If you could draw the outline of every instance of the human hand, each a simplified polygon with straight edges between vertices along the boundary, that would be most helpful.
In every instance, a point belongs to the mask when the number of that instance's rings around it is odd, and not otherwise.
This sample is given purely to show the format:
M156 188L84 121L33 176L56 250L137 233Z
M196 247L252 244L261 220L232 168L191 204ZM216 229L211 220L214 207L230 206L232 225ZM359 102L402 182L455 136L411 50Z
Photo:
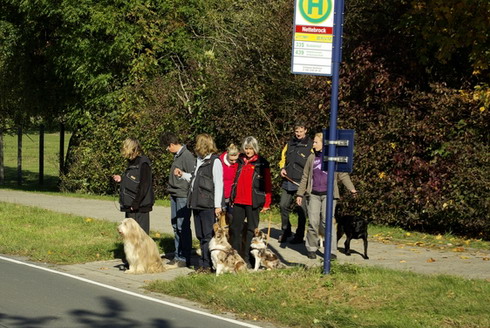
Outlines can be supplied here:
M302 206L302 202L303 198L301 196L297 196L296 200L296 204L299 206Z
M113 175L112 177L114 181L118 183L121 182L121 176L119 175Z
M265 208L265 207L261 209L260 213L263 213L269 210L270 208L269 207Z
M280 177L284 177L287 176L287 173L285 169L281 169L280 175L282 176Z
M181 176L182 178L183 172L181 169L177 168L174 170L174 175L180 178Z
M219 208L215 208L215 215L218 216L219 216L222 211L222 209L220 206Z

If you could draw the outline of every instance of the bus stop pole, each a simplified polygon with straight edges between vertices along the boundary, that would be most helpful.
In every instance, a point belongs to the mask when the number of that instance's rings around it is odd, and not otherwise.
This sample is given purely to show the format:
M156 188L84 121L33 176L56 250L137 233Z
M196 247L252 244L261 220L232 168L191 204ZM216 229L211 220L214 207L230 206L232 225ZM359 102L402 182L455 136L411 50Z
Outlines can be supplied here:
M336 157L336 145L332 141L337 140L337 121L340 65L342 53L341 54L344 5L344 0L335 0L334 11L333 47L332 62L332 79L331 102L331 108L328 144L328 157L327 194L326 219L325 231L324 260L324 274L330 274L331 264L331 254L333 214L333 194L336 163L333 158Z

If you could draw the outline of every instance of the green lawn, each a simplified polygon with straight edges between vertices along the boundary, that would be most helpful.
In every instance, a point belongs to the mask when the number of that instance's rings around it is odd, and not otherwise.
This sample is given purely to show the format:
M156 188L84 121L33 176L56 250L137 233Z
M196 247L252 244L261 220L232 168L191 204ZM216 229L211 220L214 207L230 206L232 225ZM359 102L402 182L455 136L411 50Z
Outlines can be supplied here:
M18 189L37 190L56 190L59 174L59 149L60 137L59 133L46 133L44 137L44 182L42 186L39 185L39 133L31 133L22 135L22 186L18 186L17 179L17 160L18 144L17 135L3 135L4 146L5 186L14 187ZM69 133L65 133L65 148L64 152L65 156L67 151L70 135Z

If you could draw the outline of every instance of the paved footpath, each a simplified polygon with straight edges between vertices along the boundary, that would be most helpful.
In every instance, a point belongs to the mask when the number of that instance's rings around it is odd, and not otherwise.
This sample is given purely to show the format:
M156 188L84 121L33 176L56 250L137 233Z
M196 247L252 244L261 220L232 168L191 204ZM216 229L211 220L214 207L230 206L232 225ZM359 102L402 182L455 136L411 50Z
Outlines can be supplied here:
M351 248L354 252L351 257L338 253L338 262L343 263L353 263L361 265L378 266L404 271L409 271L427 274L443 274L454 275L472 279L484 279L490 282L490 251L466 250L462 252L458 252L413 246L386 244L370 239L368 253L370 260L364 260L358 252L362 252L362 241L352 240ZM123 218L123 214L118 210L117 200L111 201L94 200L69 197L46 195L39 193L14 191L0 189L0 202L6 202L38 207L54 211L81 216L118 222ZM189 273L189 269L185 268L174 269L160 274L146 275L125 275L115 267L121 262L113 259L114 261L98 262L67 266L63 266L59 269L75 274L93 278L103 283L114 284L131 289L137 289L150 280L159 279L173 279L177 276ZM281 231L276 225L271 228L271 237L270 246L286 264L297 264L309 266L321 265L321 256L315 260L307 259L305 245L278 244L277 239ZM169 208L157 206L150 216L152 230L164 233L172 234ZM261 228L267 229L267 213L262 218ZM344 245L342 239L338 246Z

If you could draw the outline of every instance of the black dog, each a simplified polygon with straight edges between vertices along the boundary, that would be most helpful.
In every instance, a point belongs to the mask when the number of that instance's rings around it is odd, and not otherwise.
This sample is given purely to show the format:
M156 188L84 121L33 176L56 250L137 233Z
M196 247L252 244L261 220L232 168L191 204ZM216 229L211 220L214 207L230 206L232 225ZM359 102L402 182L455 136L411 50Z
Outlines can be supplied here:
M368 240L367 241L368 233L367 234L368 226L368 222L363 218L356 216L348 215L340 216L336 218L338 224L337 229L337 241L340 240L344 233L346 234L345 249L345 253L347 256L351 256L350 247L350 243L352 239L363 239L364 243L364 259L369 259L367 254Z

